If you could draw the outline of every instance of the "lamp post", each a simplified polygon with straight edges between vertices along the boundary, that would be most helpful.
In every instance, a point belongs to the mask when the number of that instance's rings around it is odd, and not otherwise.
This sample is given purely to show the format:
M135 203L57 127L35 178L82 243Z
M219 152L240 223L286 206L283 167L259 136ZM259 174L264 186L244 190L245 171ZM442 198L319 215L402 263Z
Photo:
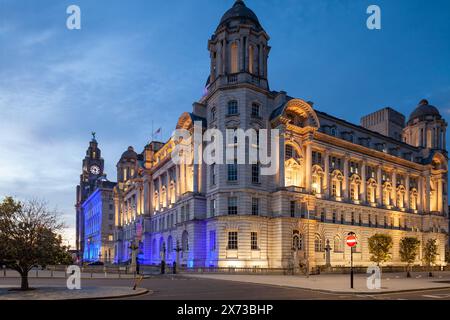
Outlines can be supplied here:
M161 264L161 274L165 274L165 259L166 249L165 242L163 242L162 251L160 252Z
M134 273L138 271L137 268L137 251L139 248L140 247L133 242L135 241L133 241L130 246L129 249L131 249L131 262L130 271Z
M182 250L183 252L183 248L179 246L179 240L177 240L176 248L173 250L176 251L176 260L175 265L173 269L173 273L176 274L176 269L179 264L179 254Z

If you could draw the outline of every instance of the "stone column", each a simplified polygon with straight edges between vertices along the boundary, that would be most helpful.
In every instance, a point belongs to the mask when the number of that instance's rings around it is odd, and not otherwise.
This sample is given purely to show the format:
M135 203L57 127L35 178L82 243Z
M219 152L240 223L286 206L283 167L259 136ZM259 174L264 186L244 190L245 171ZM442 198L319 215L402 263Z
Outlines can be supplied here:
M263 74L263 56L262 45L259 45L258 48L258 73L262 78Z
M422 213L424 210L424 193L423 182L423 178L424 177L420 176L417 178L418 182L418 191L417 204L417 208L420 213Z
M281 188L285 187L285 138L286 140L285 133L285 128L281 127L283 128L277 128L280 130L279 133L279 161L278 180L279 178L278 184Z
M430 200L431 185L430 172L426 172L425 181L425 212L428 213L430 212Z
M307 193L311 192L311 184L312 164L312 145L311 141L307 141L306 144L306 152L305 171L305 186Z
M406 209L410 209L410 176L409 172L406 173L405 182L405 195L404 202L405 200L404 206Z
M438 203L437 204L437 209L442 215L443 211L443 179L440 177L439 176L438 182L437 199Z
M349 164L348 166L349 159L348 155L345 155L344 162L344 168L343 173L344 177L343 186L343 196L346 201L350 200L349 199Z
M157 206L159 212L161 209L161 202L162 198L161 197L162 189L161 176L158 176L158 197L157 202L158 200Z
M168 208L170 203L170 178L168 170L165 174L166 176L166 208Z
M329 180L330 182L329 157L329 151L328 148L325 152L324 161L325 161L324 166L324 173L323 186L325 198L328 198L330 194L330 185Z
M223 74L223 49L221 43L221 41L219 40L217 45L218 51L217 49L216 60L217 76L219 76Z
M367 181L366 174L366 159L363 159L361 166L361 187L360 200L364 203L368 202L367 201L366 192Z
M175 176L176 174L175 180L176 178L175 185L175 191L176 195L175 199L176 203L179 199L180 197L180 167L181 166L177 165L175 167Z
M198 164L194 164L193 167L193 191L194 193L198 193L199 191L199 166Z
M396 173L397 169L398 168L394 168L392 175L392 185L393 191L392 189L392 194L391 198L393 203L391 204L395 207L397 207L397 171Z
M149 180L148 182L147 180L148 185L149 195L147 200L148 202L148 206L149 214L152 215L153 215L154 211L154 205L153 201L154 197L153 182L153 180Z
M380 207L383 203L382 202L383 197L382 196L382 164L380 164L377 169L377 188L376 201Z

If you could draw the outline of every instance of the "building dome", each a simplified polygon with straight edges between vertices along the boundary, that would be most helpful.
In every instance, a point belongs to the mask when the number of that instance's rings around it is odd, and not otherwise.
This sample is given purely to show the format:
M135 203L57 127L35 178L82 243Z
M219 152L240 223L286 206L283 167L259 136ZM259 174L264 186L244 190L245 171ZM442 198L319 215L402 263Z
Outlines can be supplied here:
M427 116L431 116L435 117L439 119L441 118L441 116L437 108L431 105L429 105L429 102L425 99L423 99L419 104L416 109L412 112L409 118L408 124L413 122L415 119L424 120Z
M137 160L138 156L136 152L135 152L133 147L129 146L131 147L128 147L127 151L124 152L121 157L122 160Z
M246 6L243 0L237 0L231 9L228 10L223 16L220 22L219 27L227 23L232 20L239 20L242 22L253 22L257 29L262 29L258 18L254 12Z

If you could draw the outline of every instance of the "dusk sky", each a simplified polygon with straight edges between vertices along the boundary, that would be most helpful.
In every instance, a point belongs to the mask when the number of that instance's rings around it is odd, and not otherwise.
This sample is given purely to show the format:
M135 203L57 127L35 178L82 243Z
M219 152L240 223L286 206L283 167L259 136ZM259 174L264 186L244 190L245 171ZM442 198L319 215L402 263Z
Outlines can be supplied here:
M153 121L155 130L162 126L164 139L168 139L181 113L191 110L193 102L200 98L209 72L209 56L207 42L226 10L233 5L234 0L176 0L166 1L144 0L0 0L0 197L11 195L21 199L40 198L62 211L68 228L66 236L73 246L75 218L75 190L81 171L81 165L92 131L96 131L109 179L116 180L115 165L128 146L132 145L140 152L151 137ZM317 109L358 124L360 117L383 107L390 106L408 116L423 97L437 107L448 121L450 114L450 0L245 0L246 4L257 14L262 25L270 36L269 81L271 89L287 91L289 95L314 102ZM373 31L366 28L366 8L372 4L380 5L382 15L382 29ZM67 30L66 25L66 8L73 3L81 8L82 30Z

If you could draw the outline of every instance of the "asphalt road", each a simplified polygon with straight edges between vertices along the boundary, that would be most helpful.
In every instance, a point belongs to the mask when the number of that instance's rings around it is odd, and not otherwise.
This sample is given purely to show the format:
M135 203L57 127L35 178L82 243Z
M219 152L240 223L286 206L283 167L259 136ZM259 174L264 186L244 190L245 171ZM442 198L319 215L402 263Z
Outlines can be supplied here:
M364 295L346 294L338 294L326 293L302 289L256 284L242 283L231 281L192 278L164 276L152 276L151 278L143 280L139 286L150 290L154 293L134 297L126 298L134 300L450 300L450 289L442 289L388 294ZM135 280L127 279L82 279L82 286L133 286ZM37 279L30 278L30 285L65 285L65 279L45 279L41 278ZM15 278L0 278L0 285L18 285L21 279Z

